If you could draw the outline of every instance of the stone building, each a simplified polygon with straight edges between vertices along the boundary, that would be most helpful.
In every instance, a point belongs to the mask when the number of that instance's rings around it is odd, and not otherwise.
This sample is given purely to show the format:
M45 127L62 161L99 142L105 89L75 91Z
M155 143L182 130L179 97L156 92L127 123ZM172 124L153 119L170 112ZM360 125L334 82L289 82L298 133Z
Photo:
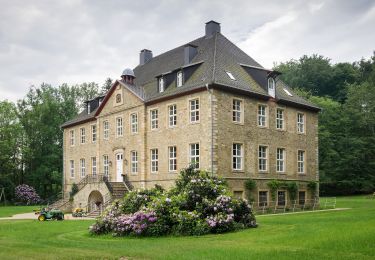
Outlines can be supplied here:
M206 23L204 36L155 57L149 49L140 51L140 63L134 70L126 69L105 95L86 102L86 109L74 119L63 124L64 134L64 191L65 199L60 206L67 202L73 183L78 184L78 193L74 195L73 206L87 206L90 211L122 195L126 190L152 188L156 183L167 188L172 185L180 170L192 163L198 168L225 178L235 196L248 197L244 182L249 179L256 180L256 187L251 193L257 205L269 205L272 198L268 183L272 180L295 181L298 185L298 202L303 203L314 196L308 189L307 183L318 180L318 116L319 108L300 97L279 79L279 72L264 68L220 33L220 24L214 21ZM276 194L275 203L281 206L290 203L287 189L280 187Z

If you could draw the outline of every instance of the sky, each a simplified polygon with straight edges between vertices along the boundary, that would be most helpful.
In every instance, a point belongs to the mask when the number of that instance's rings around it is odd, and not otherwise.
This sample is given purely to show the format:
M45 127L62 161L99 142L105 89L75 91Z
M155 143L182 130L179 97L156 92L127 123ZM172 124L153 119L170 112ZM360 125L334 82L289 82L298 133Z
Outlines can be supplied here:
M205 23L211 19L221 23L221 32L244 51L266 68L272 68L274 64L316 53L332 59L332 63L341 62L351 62L371 57L375 48L375 0L369 0L290 0L276 1L268 0L220 1L166 0L162 1L92 0L35 1L31 0L0 0L0 100L6 99L13 101L23 98L31 85L39 86L43 82L57 86L63 83L78 84L85 82L95 82L102 85L107 77L118 79L123 69L128 67L133 68L139 63L139 51L144 48L152 50L154 56L203 36Z

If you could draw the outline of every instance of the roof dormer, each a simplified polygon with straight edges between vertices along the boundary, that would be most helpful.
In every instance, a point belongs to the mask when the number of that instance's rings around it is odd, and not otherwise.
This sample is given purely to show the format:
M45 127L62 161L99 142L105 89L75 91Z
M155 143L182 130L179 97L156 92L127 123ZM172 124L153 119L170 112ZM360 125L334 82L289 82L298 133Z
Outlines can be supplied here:
M268 77L268 94L274 98L275 98L275 87L276 87L275 83L275 79L272 77Z

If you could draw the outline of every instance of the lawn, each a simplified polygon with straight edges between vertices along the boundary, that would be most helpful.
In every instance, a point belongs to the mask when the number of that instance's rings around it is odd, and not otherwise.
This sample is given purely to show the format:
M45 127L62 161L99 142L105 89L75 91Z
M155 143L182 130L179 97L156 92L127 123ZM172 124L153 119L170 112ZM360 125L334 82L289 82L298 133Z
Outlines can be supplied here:
M338 199L337 207L348 207L353 209L340 211L321 212L273 216L258 216L259 228L221 235L209 235L201 237L126 238L116 238L109 236L95 237L88 235L87 228L93 221L82 221L44 222L16 220L11 221L5 220L0 221L0 259L118 259L122 256L132 259L374 259L375 253L375 200L359 197L343 197Z
M10 217L16 214L33 212L33 209L38 209L41 207L39 206L0 206L0 217Z

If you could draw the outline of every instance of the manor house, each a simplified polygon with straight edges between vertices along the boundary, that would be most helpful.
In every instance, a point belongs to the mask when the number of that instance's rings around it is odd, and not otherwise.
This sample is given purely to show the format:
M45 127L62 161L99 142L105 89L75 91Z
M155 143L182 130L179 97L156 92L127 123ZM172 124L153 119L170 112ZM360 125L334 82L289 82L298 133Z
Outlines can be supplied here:
M251 192L257 205L268 205L273 199L280 206L290 203L288 191L281 186L273 197L268 184L272 179L298 183L297 201L301 204L313 197L316 191L309 191L307 183L318 180L318 116L319 108L299 96L279 79L280 72L263 67L224 36L219 23L212 21L205 24L205 34L199 38L154 57L151 50L141 49L139 65L133 69L125 69L106 94L85 102L86 107L78 116L62 125L64 132L63 156L64 170L63 185L64 197L59 206L70 203L74 206L86 207L91 211L95 210L132 189L148 189L157 184L167 188L172 186L180 170L192 164L197 168L226 179L233 194L238 197L249 197L243 183L249 179L255 180L257 186ZM74 183L78 185L73 201L67 202Z

